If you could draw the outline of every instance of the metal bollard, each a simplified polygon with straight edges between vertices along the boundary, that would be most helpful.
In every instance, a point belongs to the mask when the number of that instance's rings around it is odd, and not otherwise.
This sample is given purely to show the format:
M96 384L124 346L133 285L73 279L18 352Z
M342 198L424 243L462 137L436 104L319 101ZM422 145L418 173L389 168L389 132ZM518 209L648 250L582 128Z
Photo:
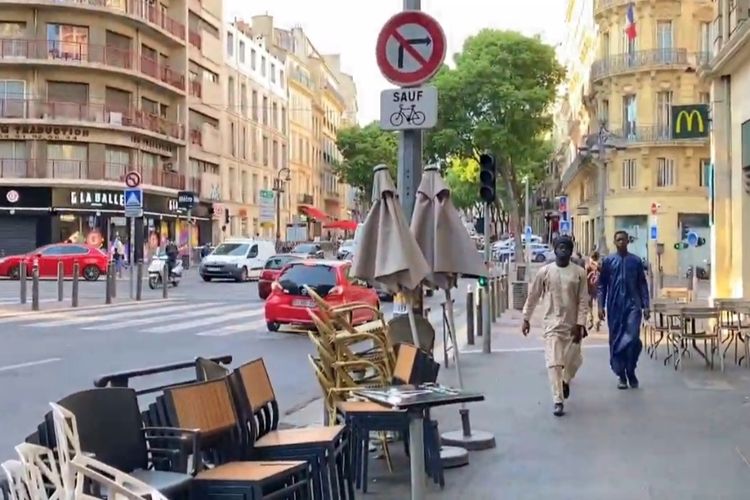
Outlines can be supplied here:
M26 264L23 260L19 266L20 295L20 304L27 304L27 269Z
M488 293L489 291L489 296L490 318L492 323L495 323L497 319L496 289L496 278L491 278L489 282Z
M64 289L63 291L64 284L64 269L63 262L59 260L57 270L57 290L58 302L62 302L63 300Z
M164 299L168 298L168 283L169 285L168 278L169 278L168 273L168 266L166 262L165 263L162 272L162 296Z
M111 261L110 266L111 270L110 271L111 278L110 282L112 290L111 291L111 297L116 299L117 295L117 277L115 269L115 263Z
M467 343L470 345L474 345L474 294L471 285L467 286L466 311L467 333Z
M502 276L497 278L495 293L496 292L497 315L500 317L505 312L504 305L502 300L503 280Z
M39 270L38 265L34 265L32 272L32 311L39 311Z
M143 262L139 260L137 264L137 268L136 279L137 279L136 284L135 300L138 301L142 300L143 273Z
M477 295L476 314L475 312L476 320L476 327L475 332L477 336L483 336L483 313L484 291L483 287L477 287Z
M79 282L80 266L78 262L74 262L73 267L72 287L71 296L71 307L78 307L79 301L78 302L79 288Z
M111 282L112 278L112 272L113 268L111 264L107 268L105 288L105 304L112 304L112 286Z

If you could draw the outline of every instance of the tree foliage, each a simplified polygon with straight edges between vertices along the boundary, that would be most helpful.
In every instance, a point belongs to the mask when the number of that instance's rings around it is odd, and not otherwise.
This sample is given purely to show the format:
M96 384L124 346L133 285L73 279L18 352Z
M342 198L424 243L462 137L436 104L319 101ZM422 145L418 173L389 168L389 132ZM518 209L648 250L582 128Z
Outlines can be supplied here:
M431 160L455 157L476 159L481 152L487 151L496 154L499 169L498 192L503 194L516 235L520 234L521 224L519 213L523 193L522 184L526 175L533 186L543 178L545 165L549 160L552 148L548 138L552 125L551 107L565 72L556 59L554 49L536 37L528 37L516 32L485 29L465 41L462 52L455 56L455 68L443 67L434 80L439 92L439 122L435 130L427 137L426 152Z
M381 163L389 166L395 179L397 163L398 137L393 133L381 130L377 121L362 127L357 125L339 130L337 138L337 146L344 159L335 168L335 173L342 181L360 190L365 200L369 200L371 194L373 181L373 167Z
M472 158L468 159L452 158L444 172L444 178L446 183L451 190L451 197L453 202L457 209L462 210L474 209L477 204L477 192L479 168L478 162Z

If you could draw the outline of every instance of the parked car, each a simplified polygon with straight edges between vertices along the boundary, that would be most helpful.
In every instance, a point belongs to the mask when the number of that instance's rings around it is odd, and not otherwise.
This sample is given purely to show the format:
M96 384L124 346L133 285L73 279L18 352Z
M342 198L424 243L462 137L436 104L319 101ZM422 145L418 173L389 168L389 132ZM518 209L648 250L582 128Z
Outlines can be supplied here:
M313 324L308 312L309 309L318 310L314 300L309 297L302 285L307 285L332 305L338 305L354 302L363 302L377 308L381 306L375 290L359 280L351 279L348 274L352 263L347 261L308 259L303 261L293 261L286 265L277 279L271 286L272 291L265 303L265 320L269 331L277 331L284 325L302 325L309 326ZM374 312L362 309L354 312L351 322L358 324L375 319Z
M88 281L96 281L102 274L106 274L109 258L105 252L95 247L85 244L60 243L43 246L26 254L7 256L0 259L0 276L5 276L17 280L20 276L20 268L21 262L25 262L28 277L32 275L32 269L34 261L38 261L40 277L53 277L57 276L59 262L63 263L64 277L69 278L73 277L73 264L78 261L81 277Z
M233 279L240 282L259 277L261 270L268 259L276 253L274 245L271 241L248 239L230 239L220 244L207 256L200 262L199 273L204 281L210 281L215 278Z
M353 239L349 239L342 242L337 251L337 258L340 260L351 260L353 257L355 244Z
M299 254L304 254L309 256L313 258L324 259L324 252L320 244L316 243L301 243L294 246L290 253Z
M276 281L282 270L286 265L293 261L309 258L309 256L302 254L277 254L268 259L265 264L263 269L260 274L258 284L259 297L264 300L270 295L272 283Z

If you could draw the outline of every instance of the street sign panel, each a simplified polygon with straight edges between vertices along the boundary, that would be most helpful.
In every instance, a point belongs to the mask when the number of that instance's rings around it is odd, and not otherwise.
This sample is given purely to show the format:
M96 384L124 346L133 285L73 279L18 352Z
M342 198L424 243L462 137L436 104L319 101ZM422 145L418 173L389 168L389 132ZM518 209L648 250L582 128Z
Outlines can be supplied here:
M143 208L143 193L142 189L136 188L129 189L124 189L124 201L125 208Z
M178 204L178 208L186 210L192 210L195 206L199 204L199 198L197 194L193 192L189 191L179 191L177 198Z
M435 127L437 123L438 113L438 97L437 88L430 86L417 87L419 88L389 89L381 92L380 107L380 125L383 130L394 130L427 129Z
M140 173L136 171L131 171L126 174L125 179L125 184L130 188L134 188L138 187L141 183L142 179Z
M570 221L566 220L562 220L564 221L560 221L560 233L564 235L569 235L571 231L571 226Z
M401 86L413 86L421 84L433 76L440 68L444 60L446 52L446 43L444 31L436 20L424 12L407 10L399 13L390 18L381 30L377 40L376 49L377 62L382 74L392 83Z
M259 195L259 221L262 223L273 223L275 219L275 192L272 190L260 190Z
M688 245L692 247L696 247L698 245L698 241L699 239L698 234L692 231L687 234L687 238L686 238Z
M568 197L566 196L560 196L559 199L559 212L563 213L565 218L567 219L568 205Z
M125 207L124 211L125 213L125 217L134 218L138 218L143 217L143 209L138 207Z
M655 225L651 225L650 228L650 240L654 241L658 240L658 227Z

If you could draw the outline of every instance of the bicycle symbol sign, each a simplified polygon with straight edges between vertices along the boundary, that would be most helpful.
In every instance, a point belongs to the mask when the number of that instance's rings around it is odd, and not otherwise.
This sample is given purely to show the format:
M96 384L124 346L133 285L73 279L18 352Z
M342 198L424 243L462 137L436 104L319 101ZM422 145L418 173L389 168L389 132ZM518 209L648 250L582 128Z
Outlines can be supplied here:
M383 75L391 82L397 85L404 86L419 85L429 79L439 70L445 57L446 47L445 35L439 23L432 17L421 11L403 11L393 16L384 26L379 34L376 46L377 63Z
M380 124L382 129L387 130L427 129L435 126L437 122L438 110L438 100L436 87L428 86L423 87L385 90L381 94L381 107Z

